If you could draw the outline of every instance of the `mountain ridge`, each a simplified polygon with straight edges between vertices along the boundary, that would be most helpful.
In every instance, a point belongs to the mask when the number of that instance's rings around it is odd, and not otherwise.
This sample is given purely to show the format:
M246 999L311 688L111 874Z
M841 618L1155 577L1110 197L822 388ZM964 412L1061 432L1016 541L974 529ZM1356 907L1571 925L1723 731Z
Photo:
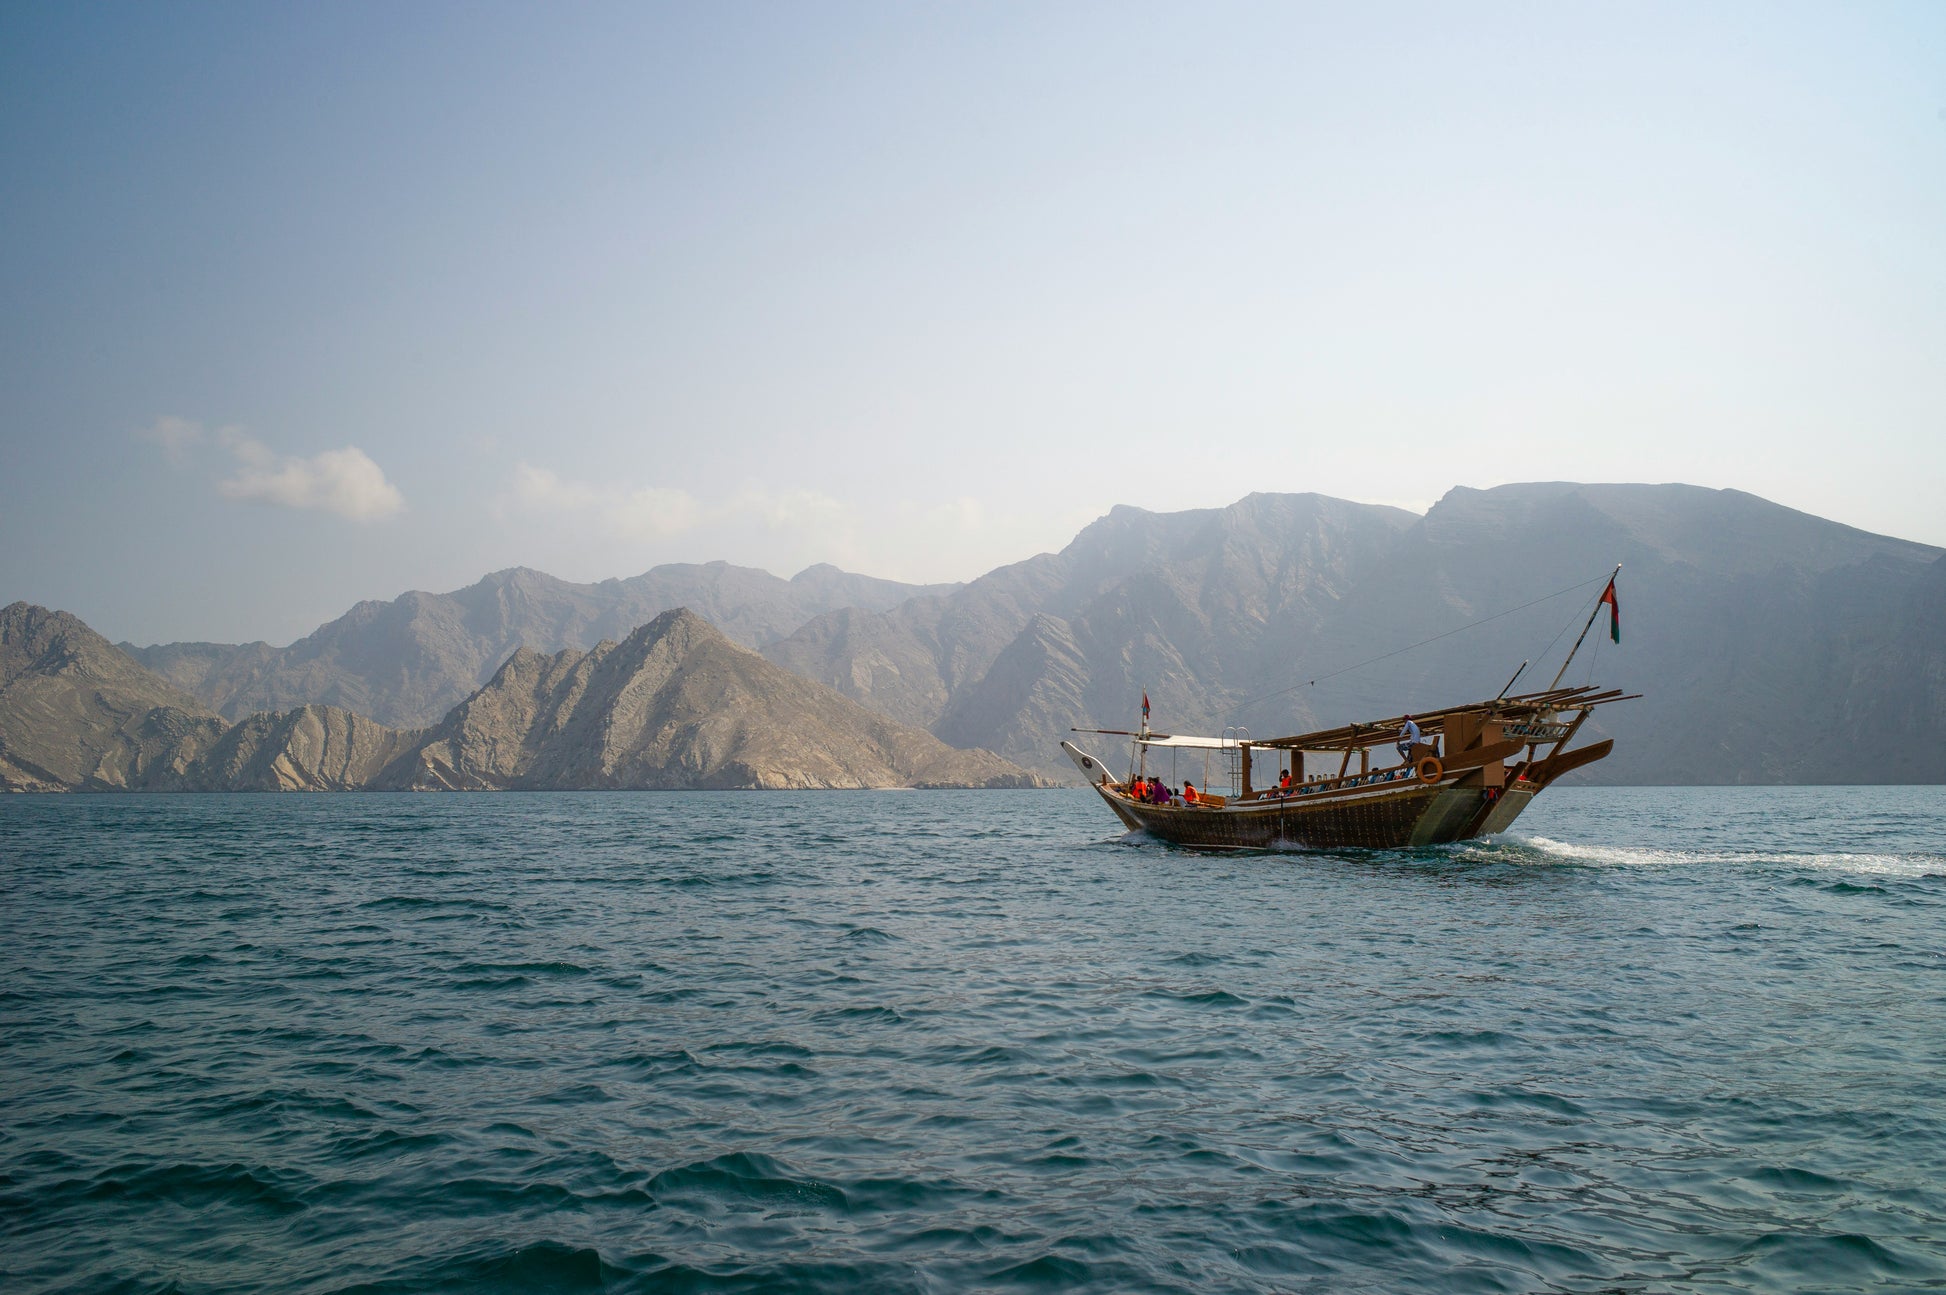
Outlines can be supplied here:
M0 791L261 791L759 788L860 788L906 786L1026 787L1040 781L988 752L953 749L928 733L901 726L770 663L686 609L676 609L586 653L516 650L485 685L427 730L397 730L341 708L315 703L228 723L146 670L70 614L18 603L0 610Z
M916 594L941 592L955 586L905 584L841 571L830 564L811 565L787 580L757 569L716 562L662 565L636 576L578 585L527 567L502 568L463 588L442 594L411 590L389 601L364 600L288 646L186 642L145 646L118 644L124 652L228 719L313 703L340 706L398 728L431 724L491 676L510 651L523 645L550 652L566 647L584 649L605 638L618 640L666 609L693 605L735 641L754 647L786 634L817 613L839 606L889 606Z
M193 764L219 739L227 725L192 698L147 672L72 614L17 602L0 609L0 786L10 790L130 790L184 785Z
M1072 778L1057 747L1069 727L1128 728L1145 691L1159 721L1178 731L1288 733L1490 695L1527 659L1526 687L1551 677L1595 588L1622 562L1623 646L1591 640L1574 670L1648 695L1603 715L1591 735L1617 737L1617 753L1586 773L1592 781L1703 782L1946 780L1946 692L1941 689L1943 550L1829 521L1743 492L1683 484L1550 482L1453 488L1422 515L1310 493L1254 492L1225 507L1163 513L1120 505L1080 530L1063 549L1006 564L958 587L895 586L812 567L789 582L721 564L655 569L706 584L761 631L767 659L892 719L962 747L988 748L1049 778ZM291 701L326 702L476 688L521 644L550 652L595 623L544 574L516 567L478 583L487 626L445 663L430 628L454 614L450 595L364 605L320 630L364 635L315 669L286 659L275 667ZM804 583L839 599L848 579L878 604L826 607L782 634L792 609L734 603L737 590ZM541 624L540 642L509 642L516 624ZM239 708L245 694L203 695L203 706ZM395 621L418 628L390 640L375 627ZM146 650L188 660L189 644ZM521 617L531 597L554 614Z
M1145 691L1160 723L1178 731L1215 733L1239 724L1264 737L1491 696L1525 658L1543 682L1560 662L1581 611L1537 595L1569 588L1588 601L1616 562L1623 562L1624 646L1590 642L1575 667L1649 695L1604 717L1591 735L1620 738L1616 755L1588 772L1591 780L1645 782L1946 780L1946 746L1917 720L1904 725L1916 758L1888 759L1876 730L1856 717L1892 714L1900 682L1883 658L1892 653L1920 681L1938 676L1941 640L1898 629L1923 618L1946 551L1833 523L1745 493L1692 486L1552 482L1451 490L1422 517L1310 496L1249 495L1228 508L1166 515L1121 508L1084 530L1064 552L997 569L950 594L877 613L825 616L764 650L771 658L957 743L978 744L1054 777L1066 728L1129 728ZM1946 730L1946 703L1933 691L1918 709ZM1837 705L1832 680L1860 680ZM1814 721L1827 741L1795 737Z
M604 641L584 654L567 649L548 657L525 648L511 656L491 682L426 734L409 758L413 772L395 768L381 778L381 785L407 787L570 789L653 787L823 789L897 785L1024 786L1033 782L988 752L956 750L926 733L892 723L735 645L695 613L676 608L618 642ZM850 752L835 749L846 732L852 732Z

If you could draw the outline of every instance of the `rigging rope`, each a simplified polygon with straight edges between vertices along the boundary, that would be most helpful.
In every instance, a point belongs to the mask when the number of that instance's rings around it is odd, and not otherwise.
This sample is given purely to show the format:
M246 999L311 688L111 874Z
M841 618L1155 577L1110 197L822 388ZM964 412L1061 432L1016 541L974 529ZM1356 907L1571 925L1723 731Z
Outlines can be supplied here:
M1581 618L1583 612L1590 604L1587 599L1578 604L1562 627L1543 649L1537 655L1536 659L1545 660L1549 657L1556 644L1574 625L1577 620Z
M1611 577L1604 575L1566 587L1531 601L1406 646L1317 677L1242 702L1228 713L1234 715L1251 706L1293 692L1411 651L1473 628L1486 624L1595 584L1604 584Z

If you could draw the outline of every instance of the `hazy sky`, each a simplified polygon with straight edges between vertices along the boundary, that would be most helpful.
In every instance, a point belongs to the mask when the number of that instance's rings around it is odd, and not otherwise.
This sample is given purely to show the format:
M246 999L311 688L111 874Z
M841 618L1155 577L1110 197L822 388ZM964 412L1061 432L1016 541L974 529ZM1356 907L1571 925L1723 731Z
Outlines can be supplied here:
M1423 509L1452 486L1541 479L1679 481L1739 488L1868 529L1946 545L1946 4L1473 5L973 4L35 4L0 6L0 604L19 597L72 610L112 638L293 639L362 598L455 587L512 564L588 580L717 557L789 574L816 560L901 579L960 579L1052 547L1116 502L1165 511L1299 489Z

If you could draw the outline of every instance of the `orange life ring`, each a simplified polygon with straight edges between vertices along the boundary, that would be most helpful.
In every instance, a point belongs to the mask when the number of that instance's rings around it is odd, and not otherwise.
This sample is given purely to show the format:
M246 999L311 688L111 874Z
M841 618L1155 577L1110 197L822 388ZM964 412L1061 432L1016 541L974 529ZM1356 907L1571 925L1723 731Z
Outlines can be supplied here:
M1444 771L1441 761L1436 757L1429 755L1421 759L1415 767L1418 778L1423 782L1430 785L1438 782Z

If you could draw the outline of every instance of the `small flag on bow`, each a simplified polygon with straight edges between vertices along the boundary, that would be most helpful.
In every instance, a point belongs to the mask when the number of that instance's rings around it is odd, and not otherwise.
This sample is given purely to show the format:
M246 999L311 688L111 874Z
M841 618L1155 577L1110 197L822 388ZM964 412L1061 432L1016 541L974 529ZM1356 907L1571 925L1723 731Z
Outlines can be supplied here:
M1619 610L1614 577L1612 576L1597 605L1606 603L1611 613L1610 633L1612 641L1619 644Z

